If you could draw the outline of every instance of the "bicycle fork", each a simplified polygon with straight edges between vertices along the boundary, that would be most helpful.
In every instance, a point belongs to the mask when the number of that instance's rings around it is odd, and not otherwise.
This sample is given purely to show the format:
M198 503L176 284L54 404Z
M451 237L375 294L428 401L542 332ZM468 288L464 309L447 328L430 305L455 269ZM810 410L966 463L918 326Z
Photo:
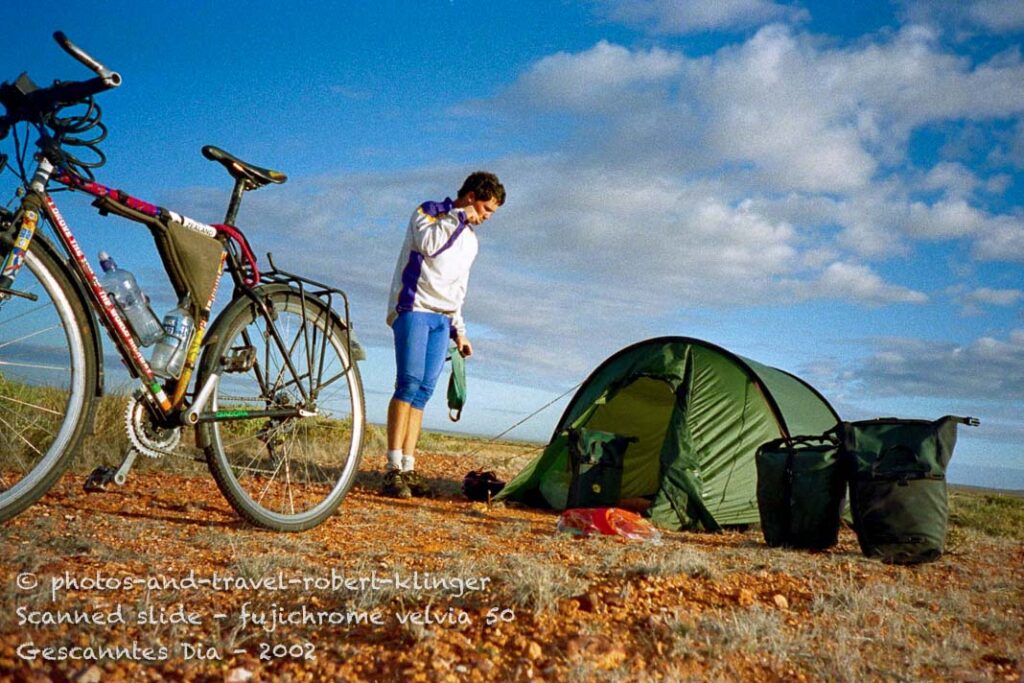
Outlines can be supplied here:
M27 197L20 214L21 218L12 247L4 257L0 270L0 303L11 296L18 296L34 301L38 300L37 296L29 292L22 292L12 288L16 277L24 263L25 257L38 225L39 217L38 202L29 202Z

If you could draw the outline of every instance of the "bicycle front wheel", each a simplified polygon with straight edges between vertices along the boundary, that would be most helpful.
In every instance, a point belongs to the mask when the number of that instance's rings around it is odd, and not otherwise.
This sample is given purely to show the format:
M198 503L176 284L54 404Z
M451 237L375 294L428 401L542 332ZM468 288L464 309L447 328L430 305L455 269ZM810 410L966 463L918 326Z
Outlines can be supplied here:
M211 331L212 344L204 354L198 386L213 372L221 373L206 413L214 413L214 421L200 423L208 464L223 494L242 517L258 526L281 531L300 531L319 525L338 507L354 480L360 461L365 422L363 390L357 365L350 356L346 330L329 308L289 287L271 286L257 290L267 312L249 300L239 299L228 308Z
M93 406L97 374L91 327L86 323L88 314L63 268L40 243L38 236L30 247L14 285L16 290L34 297L11 296L0 303L0 522L11 518L35 502L59 479L87 429ZM5 239L0 254L10 248L10 242Z

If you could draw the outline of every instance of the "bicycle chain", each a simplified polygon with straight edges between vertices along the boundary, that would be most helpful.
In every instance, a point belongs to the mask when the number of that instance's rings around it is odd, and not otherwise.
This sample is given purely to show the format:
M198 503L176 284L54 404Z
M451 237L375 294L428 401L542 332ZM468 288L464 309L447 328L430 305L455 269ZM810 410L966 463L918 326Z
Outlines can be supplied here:
M132 447L141 454L150 458L158 458L168 455L190 459L188 455L174 451L181 439L181 428L159 430L169 435L161 440L147 433L147 427L151 428L149 412L139 396L134 396L129 400L125 415L125 427L127 436Z
M172 434L164 442L157 441L146 432L147 427L153 427L145 421L151 420L148 411L139 396L134 396L129 400L125 415L125 427L127 436L132 447L144 456L155 459L167 456L190 460L194 460L193 456L173 450L180 443L181 435L181 428L161 430ZM257 402L261 400L259 397L222 395L218 398L227 401L238 401Z

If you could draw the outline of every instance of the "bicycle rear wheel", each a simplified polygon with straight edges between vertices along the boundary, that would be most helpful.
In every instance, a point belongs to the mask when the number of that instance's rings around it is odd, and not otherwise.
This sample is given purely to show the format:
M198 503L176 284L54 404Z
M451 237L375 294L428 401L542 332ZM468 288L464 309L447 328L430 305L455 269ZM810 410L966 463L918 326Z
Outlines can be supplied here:
M15 295L0 303L0 522L11 518L39 499L62 475L88 427L92 414L97 375L94 345L96 341L87 322L88 315L64 267L53 258L37 237L30 247L14 284L14 289L36 296L36 301ZM0 253L6 253L11 245L5 237Z
M205 412L217 413L218 421L199 423L208 465L223 494L242 517L258 526L281 531L300 531L319 525L338 507L354 480L360 461L365 424L363 392L358 367L348 354L347 332L329 308L292 288L278 285L256 290L272 314L270 320L249 299L236 300L220 317L209 335L214 341L204 354L198 386L213 372L222 373Z

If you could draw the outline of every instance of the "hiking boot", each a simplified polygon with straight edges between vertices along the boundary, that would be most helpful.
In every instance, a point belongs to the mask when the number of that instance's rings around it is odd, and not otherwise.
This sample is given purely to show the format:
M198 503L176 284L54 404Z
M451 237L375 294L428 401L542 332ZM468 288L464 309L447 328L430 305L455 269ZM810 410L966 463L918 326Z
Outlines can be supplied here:
M431 498L434 496L434 491L423 477L414 470L411 470L402 472L402 478L413 496Z
M385 496L394 498L405 499L411 498L413 494L405 479L404 473L399 470L391 469L385 473L381 493Z

